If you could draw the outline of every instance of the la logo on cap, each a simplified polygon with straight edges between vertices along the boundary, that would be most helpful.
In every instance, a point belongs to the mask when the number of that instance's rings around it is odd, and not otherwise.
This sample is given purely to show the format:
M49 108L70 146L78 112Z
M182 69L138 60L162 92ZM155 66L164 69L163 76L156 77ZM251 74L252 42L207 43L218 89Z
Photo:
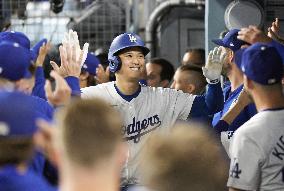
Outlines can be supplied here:
M131 42L135 42L136 44L136 39L137 41L136 37L130 34L128 34L129 38L129 39Z

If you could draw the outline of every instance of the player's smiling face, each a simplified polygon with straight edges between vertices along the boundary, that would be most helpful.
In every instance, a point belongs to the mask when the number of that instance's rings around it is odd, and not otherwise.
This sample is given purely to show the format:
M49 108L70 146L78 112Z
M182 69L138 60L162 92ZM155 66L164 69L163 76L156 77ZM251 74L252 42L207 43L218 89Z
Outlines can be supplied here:
M119 55L122 63L121 69L117 72L117 74L125 76L127 79L127 77L140 80L142 75L144 71L145 63L145 57L142 51L139 47L135 47L124 50Z

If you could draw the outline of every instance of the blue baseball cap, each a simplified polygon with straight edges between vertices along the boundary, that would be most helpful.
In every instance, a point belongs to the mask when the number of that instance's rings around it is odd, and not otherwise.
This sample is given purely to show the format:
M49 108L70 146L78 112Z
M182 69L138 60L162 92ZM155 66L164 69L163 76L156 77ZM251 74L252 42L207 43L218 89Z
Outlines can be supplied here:
M5 41L14 42L19 44L23 47L29 50L30 50L31 58L35 62L39 53L39 50L42 45L47 42L47 39L43 39L38 42L31 48L31 44L29 39L25 34L21 32L11 31L0 32L0 42Z
M30 49L30 41L28 37L23 33L14 31L4 31L6 32L1 32L0 35L0 42L5 41L14 42L19 44L23 47L27 49Z
M235 57L235 62L236 64L248 78L260 84L265 85L271 85L279 82L282 80L283 72L283 66L281 57L278 52L275 48L267 44L261 43L257 43L247 48L243 49L236 52Z
M4 41L5 42L0 42L0 77L13 81L16 81L26 77L31 76L31 74L28 69L31 63L31 58L30 51L25 48L24 48L17 43L15 43Z
M238 33L241 30L236 29L232 29L225 35L223 39L215 39L211 41L220 46L222 46L228 48L235 52L236 51L240 49L242 45L249 44L244 41L237 39Z
M100 61L93 53L89 53L88 52L87 57L83 66L82 65L82 70L87 72L91 74L92 75L96 75L96 69L100 63Z
M238 67L241 71L242 64L242 60L243 52L248 48L242 48L238 50L237 50L234 55L234 62Z
M14 138L21 137L29 137L33 135L37 130L36 121L39 117L37 112L34 110L36 102L32 99L33 97L24 94L19 92L8 92L2 91L0 94L0 137L7 137L11 138L16 137Z

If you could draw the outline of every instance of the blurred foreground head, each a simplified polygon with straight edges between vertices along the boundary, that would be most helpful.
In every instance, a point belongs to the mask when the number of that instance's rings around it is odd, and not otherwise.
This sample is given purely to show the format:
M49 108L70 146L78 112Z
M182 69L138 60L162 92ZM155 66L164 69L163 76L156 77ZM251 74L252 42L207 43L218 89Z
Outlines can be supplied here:
M194 127L183 124L173 128L173 131L169 134L156 134L149 142L141 157L142 161L141 171L143 183L151 189L158 191L207 191L205 190L217 191L226 190L226 183L228 171L228 162L220 144L218 143L213 134L210 134L207 129L200 127Z
M58 135L56 140L57 148L59 148L60 154L63 153L62 157L65 159L70 166L74 166L86 168L86 169L95 167L96 168L102 164L112 161L118 153L117 153L122 143L121 129L122 125L121 119L117 112L113 110L113 108L100 99L94 99L90 100L77 100L73 102L57 114L57 120L59 127Z

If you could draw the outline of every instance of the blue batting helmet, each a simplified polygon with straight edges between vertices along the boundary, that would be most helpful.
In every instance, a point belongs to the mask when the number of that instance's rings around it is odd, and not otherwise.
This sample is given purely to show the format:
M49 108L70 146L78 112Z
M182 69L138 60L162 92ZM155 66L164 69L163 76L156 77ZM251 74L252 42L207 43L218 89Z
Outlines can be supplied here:
M137 35L133 33L123 33L116 37L112 42L109 50L108 57L109 64L109 68L111 72L115 72L119 70L121 67L121 62L118 56L117 57L118 52L127 48L134 47L140 47L144 55L146 56L150 51L145 45L145 44L141 38Z

